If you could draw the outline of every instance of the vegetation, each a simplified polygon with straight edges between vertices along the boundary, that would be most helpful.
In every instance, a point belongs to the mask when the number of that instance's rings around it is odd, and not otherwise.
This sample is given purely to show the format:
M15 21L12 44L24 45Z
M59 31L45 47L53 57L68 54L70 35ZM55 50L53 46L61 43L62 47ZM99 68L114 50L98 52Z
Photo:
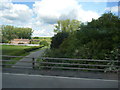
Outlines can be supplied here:
M46 43L45 47L46 46L49 46L51 43L51 37L32 37L31 42L31 44L41 44Z
M75 31L74 29L72 32L74 32L73 34L69 34L69 35L66 39L62 40L62 43L59 43L57 49L52 49L52 46L57 45L55 44L60 40L55 39L57 40L52 39L51 47L50 51L48 51L46 55L52 57L62 57L79 58L83 58L100 59L117 59L118 48L120 44L120 30L118 29L120 26L120 19L116 16L111 13L106 13L101 16L101 17L96 20L93 19L93 20L86 25L79 25L80 28ZM58 38L62 38L61 37L58 32L53 38L56 38L58 35L57 39ZM61 32L66 31L66 30L65 30L64 30ZM70 31L71 30L67 30L68 31ZM56 53L58 54L53 54ZM51 54L52 52L52 56ZM59 24L58 25L59 27ZM58 30L59 32L59 29ZM65 35L64 36L65 38ZM55 42L56 40L56 43Z
M37 49L42 47L44 46L20 46L16 45L18 46L12 45L2 45L2 55L8 55L19 56L24 55L24 54Z
M24 49L30 48L32 46L21 46L7 45L2 45L2 54L5 55L20 55L25 53Z
M66 19L68 20L60 20L57 22L57 26L56 24L55 27L54 32L57 33L53 38L52 36L51 47L53 49L55 49L60 47L60 46L66 38L70 35L74 34L75 31L79 29L80 25L80 21L76 20L72 20Z
M24 28L16 27L8 25L4 26L6 25L2 25L1 27L2 33L2 41L3 43L7 43L11 41L13 39L17 38L18 39L22 39L20 38L25 39L31 39L31 38L33 31L31 28Z
M49 46L49 43L47 41L43 40L42 42L41 40L39 44L45 46Z
M32 37L32 39L51 39L51 37Z
M52 36L51 47L52 49L56 48L54 49L58 48L59 48L59 47L62 43L64 40L65 39L67 38L69 34L66 32L61 32L57 33L53 38Z
M3 49L0 51L2 51L2 55L6 55L15 56L25 56L29 54L29 52L43 47L44 46L22 46L8 45L2 45L2 48L1 47L0 49ZM18 58L15 58L11 57L13 58L7 57L2 57L3 61L3 64L13 64L17 62L17 61L21 59L22 58L16 57ZM7 61L9 62L4 62L4 60L11 60L11 59L15 61L16 62L11 62Z
M26 51L24 52L29 52L35 50L36 50L45 46L46 45L39 45L41 46L36 46L29 48L23 49Z
M99 59L104 60L102 59L114 60L118 60L118 55L120 52L119 46L120 44L120 29L119 31L120 25L120 19L119 17L114 15L111 13L104 13L103 15L96 20L93 19L92 21L87 23L87 25L81 24L79 24L79 28L75 29L67 28L68 25L65 24L66 22L61 22L61 26L60 24L59 26L59 22L56 28L55 33L57 30L57 34L52 38L51 47L52 48L47 51L45 56L50 57L56 57L73 58L90 59ZM70 33L69 34L66 38L66 34L64 34L60 35L59 31L63 33L63 31ZM60 37L65 37L65 39L61 39L61 41L57 40L58 38L62 38ZM67 26L63 27L62 25L65 25L64 24ZM92 64L96 64L94 63L89 63ZM108 64L106 63L101 63L104 64ZM83 62L79 62L77 63L81 63ZM112 66L114 66L113 63ZM60 29L61 27L61 31Z
M57 22L57 26L56 24L55 27L54 32L56 33L63 32L67 32L71 33L79 29L80 25L80 21L76 20L72 20L66 19L68 20L60 20Z

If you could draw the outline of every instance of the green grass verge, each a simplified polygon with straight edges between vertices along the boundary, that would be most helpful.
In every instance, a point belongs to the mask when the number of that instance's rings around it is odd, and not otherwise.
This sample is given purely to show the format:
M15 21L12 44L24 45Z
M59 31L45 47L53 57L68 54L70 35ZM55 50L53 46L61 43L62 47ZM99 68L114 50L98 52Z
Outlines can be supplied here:
M2 45L2 55L6 55L15 56L24 56L28 55L31 51L35 51L43 47L44 46L21 46L7 45ZM17 57L13 58L12 56L12 58L8 57L2 57L3 61L1 62L4 64L15 64L18 60L23 59L21 57ZM10 61L5 62L4 60L15 60L12 62L8 62ZM10 67L12 66L8 66L6 65L3 67Z

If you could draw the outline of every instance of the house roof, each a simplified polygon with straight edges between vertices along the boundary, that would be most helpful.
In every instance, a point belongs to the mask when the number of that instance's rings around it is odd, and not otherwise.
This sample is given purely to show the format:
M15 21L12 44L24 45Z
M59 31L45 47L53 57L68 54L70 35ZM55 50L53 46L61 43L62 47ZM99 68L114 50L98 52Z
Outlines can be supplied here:
M31 41L28 39L13 39L13 41Z

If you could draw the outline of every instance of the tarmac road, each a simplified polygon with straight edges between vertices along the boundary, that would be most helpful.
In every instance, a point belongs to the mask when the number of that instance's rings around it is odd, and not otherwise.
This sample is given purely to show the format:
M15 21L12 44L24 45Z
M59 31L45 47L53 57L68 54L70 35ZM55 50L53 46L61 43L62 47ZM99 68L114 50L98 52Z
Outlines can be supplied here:
M17 63L12 66L13 67L18 67L23 68L21 67L25 68L23 67L28 67L32 68L32 63L25 62L23 61L32 61L32 58L38 58L43 54L46 49L44 48L41 49L37 51L33 52L32 52L28 55L25 57L31 57L29 58L23 58L17 62ZM22 61L24 62L20 62L21 61Z
M116 80L111 80L95 79L79 78L66 77L50 76L36 75L20 74L7 73L4 73L2 74L3 80L2 79L3 83L2 84L3 88L118 88L118 81Z

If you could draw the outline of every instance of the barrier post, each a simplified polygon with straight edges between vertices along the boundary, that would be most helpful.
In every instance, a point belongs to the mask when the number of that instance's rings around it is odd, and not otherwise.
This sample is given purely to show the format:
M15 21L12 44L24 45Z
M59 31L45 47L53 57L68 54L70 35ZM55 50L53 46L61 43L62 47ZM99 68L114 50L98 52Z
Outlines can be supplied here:
M32 58L32 68L35 69L35 58Z

